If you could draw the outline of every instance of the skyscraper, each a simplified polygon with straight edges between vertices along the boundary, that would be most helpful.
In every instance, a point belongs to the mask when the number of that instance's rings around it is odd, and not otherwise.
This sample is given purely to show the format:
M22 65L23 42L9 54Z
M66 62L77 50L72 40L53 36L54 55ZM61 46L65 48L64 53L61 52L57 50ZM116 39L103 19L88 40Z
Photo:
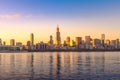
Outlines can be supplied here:
M101 40L105 40L105 34L102 34L101 36Z
M4 47L6 44L6 42L4 40L3 43Z
M92 40L92 43L93 47L97 48L101 46L101 40L96 38Z
M85 45L86 49L90 49L92 47L91 40L92 42L92 38L89 36L85 36Z
M58 25L57 24L56 35L56 45L59 46L61 45L61 39L59 29Z
M108 45L110 45L110 40L108 38L106 41L107 46Z
M75 47L76 43L73 39L72 42L72 46Z
M116 48L119 48L119 39L116 39Z
M70 39L69 35L66 39L66 43L69 47L70 45Z
M27 44L25 45L30 46L30 41L27 41Z
M49 44L52 45L53 45L53 39L52 35L50 35L50 39Z
M13 46L15 46L15 40L13 39L10 40L10 45Z
M76 46L80 46L78 45L82 44L82 37L76 37Z
M64 47L67 46L66 41L64 41L63 45Z
M34 44L34 35L35 34L31 33L30 38L30 42L33 47Z
M0 47L2 44L2 39L0 37Z
M91 40L92 40L90 36L85 36L85 41L86 45L91 45Z
M101 43L103 47L105 43L105 34L102 34L101 37Z

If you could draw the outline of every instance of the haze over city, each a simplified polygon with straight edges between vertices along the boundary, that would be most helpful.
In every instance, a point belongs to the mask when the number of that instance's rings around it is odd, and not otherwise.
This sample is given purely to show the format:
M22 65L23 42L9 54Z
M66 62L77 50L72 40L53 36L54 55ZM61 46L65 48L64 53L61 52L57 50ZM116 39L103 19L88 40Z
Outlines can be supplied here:
M42 41L47 42L48 42L50 34L51 35L53 35L53 39L55 39L56 33L56 28L57 24L58 24L60 28L61 36L62 41L66 39L67 35L71 37L71 40L76 38L74 37L78 36L83 37L84 40L84 36L89 35L93 38L101 38L101 34L105 34L106 35L106 39L115 39L120 37L119 28L120 30L120 22L119 24L120 18L120 11L119 7L120 7L119 3L120 1L118 0L92 0L0 0L0 39L1 37L4 42L5 40L7 45L8 43L9 45L10 39L14 39L23 43L26 44L26 41L30 39L29 38L30 33L34 33L35 37L35 43Z

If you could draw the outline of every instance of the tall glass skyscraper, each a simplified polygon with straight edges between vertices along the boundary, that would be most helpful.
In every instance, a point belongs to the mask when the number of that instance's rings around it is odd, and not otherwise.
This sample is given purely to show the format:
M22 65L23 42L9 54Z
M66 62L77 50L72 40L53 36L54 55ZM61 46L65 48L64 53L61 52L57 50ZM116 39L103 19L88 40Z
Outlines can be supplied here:
M58 25L57 24L56 35L56 45L59 46L61 45L61 39L59 29Z
M34 35L35 34L31 33L30 38L31 45L34 45Z
M11 39L10 41L10 45L13 46L15 46L15 39Z
M101 34L101 43L104 47L105 41L105 34Z
M70 38L69 35L66 39L67 46L70 46Z

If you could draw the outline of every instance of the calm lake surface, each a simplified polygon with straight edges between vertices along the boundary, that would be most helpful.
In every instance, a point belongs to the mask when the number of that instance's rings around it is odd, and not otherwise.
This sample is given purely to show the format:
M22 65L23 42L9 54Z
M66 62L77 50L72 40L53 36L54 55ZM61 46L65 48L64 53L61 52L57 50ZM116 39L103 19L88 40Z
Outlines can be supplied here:
M40 52L36 53L0 53L0 80L119 80L120 78L120 52Z

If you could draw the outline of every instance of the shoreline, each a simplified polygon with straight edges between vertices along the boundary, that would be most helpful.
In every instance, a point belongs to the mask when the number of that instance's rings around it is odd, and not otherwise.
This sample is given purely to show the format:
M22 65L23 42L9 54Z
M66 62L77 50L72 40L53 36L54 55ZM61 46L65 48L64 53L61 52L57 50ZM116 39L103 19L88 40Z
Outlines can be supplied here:
M120 49L116 49L114 50L46 50L36 51L34 50L35 51L30 50L27 52L120 52Z
M24 53L37 52L120 52L120 49L110 50L93 50L87 49L89 50L38 50L40 51L35 50L21 51L0 51L0 53Z

